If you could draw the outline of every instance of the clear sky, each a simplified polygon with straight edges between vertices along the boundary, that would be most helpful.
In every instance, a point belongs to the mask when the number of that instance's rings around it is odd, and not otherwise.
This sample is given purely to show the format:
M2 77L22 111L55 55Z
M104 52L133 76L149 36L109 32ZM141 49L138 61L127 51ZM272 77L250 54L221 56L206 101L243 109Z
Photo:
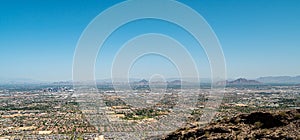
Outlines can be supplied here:
M0 78L27 78L45 81L72 80L72 69L73 57L77 42L82 32L92 19L104 10L121 1L113 0L4 0L0 0ZM293 76L300 75L300 0L179 0L194 9L202 15L210 25L218 37L223 49L227 65L228 78L234 78L240 77L253 78L263 76L269 76L288 75ZM182 41L188 48L197 61L200 71L203 70L202 77L209 77L209 72L204 54L193 54L195 42L190 39L189 35L176 26L162 21L152 20L143 20L130 23L116 31L114 35L108 40L99 54L96 66L96 74L98 79L107 78L110 70L111 60L121 44L133 37L142 33L154 32L170 34L175 38ZM147 73L152 73L157 71L161 73L166 73L168 77L175 77L177 73L169 61L153 56L145 56L144 58L136 62L132 70L132 75L139 77L148 77ZM158 28L148 28L152 25L158 25L153 27L160 27ZM157 62L153 66L153 61Z

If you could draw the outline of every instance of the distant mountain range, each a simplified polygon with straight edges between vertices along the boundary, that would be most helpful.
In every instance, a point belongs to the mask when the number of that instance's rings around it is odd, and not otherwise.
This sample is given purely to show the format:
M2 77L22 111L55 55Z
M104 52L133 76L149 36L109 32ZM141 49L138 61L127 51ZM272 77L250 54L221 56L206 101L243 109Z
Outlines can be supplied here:
M232 81L231 81L226 84L231 85L252 85L263 84L261 82L254 80L248 80L244 78L239 78L239 79Z
M13 84L11 85L16 84L34 84L43 83L40 81L27 78L5 78L1 77L0 80L0 84Z
M300 84L300 76L293 77L289 76L270 76L268 77L262 77L252 80L248 80L244 78L240 78L235 80L229 81L230 80L225 81L221 81L217 83L219 84L225 84L226 81L226 85L250 85L267 84Z
M132 82L133 85L140 86L148 86L149 84L160 85L164 85L165 83L161 81L157 81L151 82L144 79L136 82ZM185 84L189 84L188 82L179 80L174 80L170 81L167 81L167 85L178 85Z
M225 85L223 84L230 85L257 85L264 84L260 82L255 80L248 80L244 78L241 78L231 81L226 80L228 81L220 81L215 84L220 85Z
M290 77L292 76L270 76L268 77L261 77L257 79L256 80L263 83L267 83L280 84L300 84L300 76Z
M247 85L268 84L300 84L300 76L290 77L292 76L270 76L268 77L261 77L256 79L250 80L243 78L241 78L234 80L221 81L217 82L218 84L235 85ZM69 81L51 82L40 81L31 79L22 78L16 79L18 78L12 79L0 77L0 84L51 84L73 84L72 80ZM181 78L169 78L165 80L167 81L169 85L180 85L181 81L184 83L196 83L197 79L195 78L185 78L182 80L179 79ZM148 81L143 79L135 78L131 78L129 79L130 83L139 84L148 84ZM110 79L100 79L96 80L97 84L112 84L112 80ZM212 81L208 78L201 78L200 81L202 83L209 83ZM123 83L129 81L126 79L117 79L117 82Z

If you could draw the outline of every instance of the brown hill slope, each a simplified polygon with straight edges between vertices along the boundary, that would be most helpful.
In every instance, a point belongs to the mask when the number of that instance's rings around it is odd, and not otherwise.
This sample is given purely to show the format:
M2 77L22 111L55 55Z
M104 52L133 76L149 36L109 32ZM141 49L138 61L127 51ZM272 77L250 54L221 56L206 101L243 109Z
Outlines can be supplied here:
M272 113L260 112L256 112L249 114L241 114L229 119L213 123L203 128L194 127L184 128L178 130L164 137L163 140L187 140L218 139L229 139L227 140L236 139L296 139L300 140L300 109L296 110L284 111Z

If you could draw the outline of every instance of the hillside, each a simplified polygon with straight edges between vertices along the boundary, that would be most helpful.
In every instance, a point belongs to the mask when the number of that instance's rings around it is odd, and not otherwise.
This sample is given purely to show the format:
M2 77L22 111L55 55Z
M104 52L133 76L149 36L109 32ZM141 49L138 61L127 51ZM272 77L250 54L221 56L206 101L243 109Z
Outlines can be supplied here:
M207 126L203 128L193 127L183 128L176 131L162 138L164 140L191 140L195 139L199 140L204 139L300 139L300 110L285 111L272 113L262 112L256 112L249 114L241 114L234 117L230 119L226 119L213 123L212 123Z

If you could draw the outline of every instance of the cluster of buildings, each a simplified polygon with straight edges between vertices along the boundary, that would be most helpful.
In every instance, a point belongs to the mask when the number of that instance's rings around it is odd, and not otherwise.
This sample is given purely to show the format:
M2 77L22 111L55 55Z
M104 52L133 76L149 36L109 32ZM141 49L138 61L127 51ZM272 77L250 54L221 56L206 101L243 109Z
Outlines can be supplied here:
M151 136L156 136L166 134L195 121L199 124L205 124L207 120L213 119L213 121L231 117L240 113L247 113L260 110L279 110L299 108L300 104L300 86L244 86L228 87L225 91L219 92L224 95L216 94L212 94L209 89L200 89L196 88L182 89L167 89L166 93L152 93L144 89L138 90L125 90L121 91L109 90L101 90L98 92L90 92L93 90L81 90L78 95L71 87L57 87L49 86L49 87L26 89L0 89L0 139L104 139L116 139L114 138L130 139L135 137L144 138ZM215 112L210 114L206 112Z

